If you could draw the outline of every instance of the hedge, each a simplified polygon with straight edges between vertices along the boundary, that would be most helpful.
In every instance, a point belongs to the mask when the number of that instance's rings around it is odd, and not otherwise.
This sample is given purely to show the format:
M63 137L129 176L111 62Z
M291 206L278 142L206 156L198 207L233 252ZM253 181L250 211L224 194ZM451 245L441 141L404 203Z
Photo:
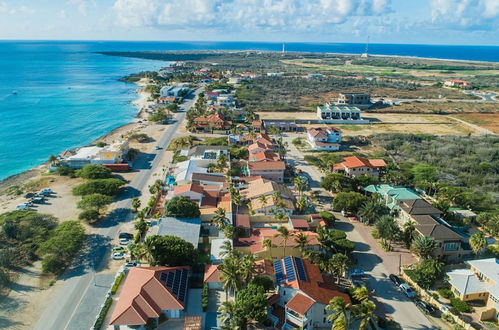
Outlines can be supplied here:
M202 308L204 312L206 312L208 305L209 302L208 297L208 286L206 282L203 286L202 291Z
M124 276L123 272L122 274L121 272L116 278L114 283L111 289L111 294L114 295L117 291Z
M458 298L453 298L451 299L450 299L452 307L454 307L458 312L463 313L468 313L472 311L472 308L465 302Z
M94 324L94 330L99 330L102 326L113 301L114 300L110 297L107 297L105 302L95 323Z

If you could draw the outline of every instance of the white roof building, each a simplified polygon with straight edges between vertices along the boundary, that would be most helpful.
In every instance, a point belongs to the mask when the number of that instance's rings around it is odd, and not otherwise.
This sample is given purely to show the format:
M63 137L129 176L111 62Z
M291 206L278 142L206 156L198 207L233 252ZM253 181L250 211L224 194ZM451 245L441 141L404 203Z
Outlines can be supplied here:
M211 242L211 254L210 259L214 265L222 262L223 257L221 255L222 250L221 248L226 240L227 241L231 244L232 247L232 242L230 239L222 238L220 239L213 239Z
M177 163L176 167L174 170L174 174L177 184L183 184L188 182L192 180L192 173L207 173L207 168L200 167L195 161L191 160L186 161Z

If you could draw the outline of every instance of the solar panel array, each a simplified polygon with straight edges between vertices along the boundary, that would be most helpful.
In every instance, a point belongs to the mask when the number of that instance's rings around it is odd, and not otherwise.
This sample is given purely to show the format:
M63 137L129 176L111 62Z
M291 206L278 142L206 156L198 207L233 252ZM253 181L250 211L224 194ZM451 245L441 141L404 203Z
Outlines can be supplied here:
M285 257L284 259L284 263L286 272L286 276L288 281L292 281L296 280L296 276L293 264L293 259L290 257Z
M274 269L276 281L277 284L280 284L284 282L284 274L281 261L282 260L278 260L274 262Z
M160 275L160 279L171 292L176 296L179 301L184 302L186 297L187 289L188 273L189 273L188 269L178 269L173 271L163 272Z
M303 281L307 281L307 278L305 270L303 263L303 260L300 258L294 258L299 280Z

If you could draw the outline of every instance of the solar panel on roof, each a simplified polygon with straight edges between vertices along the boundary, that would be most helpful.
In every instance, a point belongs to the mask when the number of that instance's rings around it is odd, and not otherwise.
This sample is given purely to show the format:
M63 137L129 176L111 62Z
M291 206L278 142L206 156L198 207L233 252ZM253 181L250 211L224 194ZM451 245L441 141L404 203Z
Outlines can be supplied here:
M179 293L178 298L180 301L184 301L186 294L187 288L188 274L188 270L186 269L185 268L182 272L182 277L180 283Z
M295 258L295 262L296 268L298 274L298 278L303 281L307 281L307 278L305 270L303 263L303 260L300 258Z
M176 270L175 273L175 279L173 284L172 291L174 295L178 295L179 291L180 283L182 272L182 270Z
M166 283L167 287L172 287L174 282L175 272L169 272L168 274L168 278Z
M286 273L286 277L288 281L292 281L296 280L296 276L293 264L293 261L291 257L285 257L284 260L285 267Z
M166 282L168 277L168 273L163 272L163 273L160 274L160 281L162 281Z
M281 261L279 260L274 262L274 269L276 281L277 284L282 284L280 283L284 282L284 275Z

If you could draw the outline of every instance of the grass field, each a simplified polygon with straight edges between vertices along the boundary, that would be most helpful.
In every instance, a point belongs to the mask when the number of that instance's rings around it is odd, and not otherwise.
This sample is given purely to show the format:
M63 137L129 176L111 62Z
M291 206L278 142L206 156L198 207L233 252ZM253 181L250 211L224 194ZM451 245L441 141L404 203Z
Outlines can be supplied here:
M452 116L484 128L489 130L499 135L499 114L487 114L482 113L478 114L460 114Z

